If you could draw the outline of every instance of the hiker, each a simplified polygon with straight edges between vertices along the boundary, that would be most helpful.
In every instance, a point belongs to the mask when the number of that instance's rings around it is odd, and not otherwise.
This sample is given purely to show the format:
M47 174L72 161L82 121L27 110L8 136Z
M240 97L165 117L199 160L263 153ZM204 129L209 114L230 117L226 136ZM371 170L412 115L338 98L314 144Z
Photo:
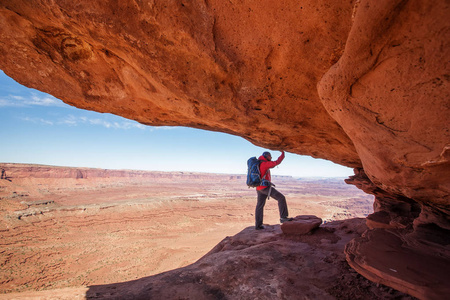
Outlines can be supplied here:
M264 207L267 199L270 197L278 201L278 205L280 217L280 222L283 223L288 221L292 221L293 219L288 217L288 210L285 196L274 188L273 184L271 182L271 178L270 169L278 165L282 162L285 157L284 150L276 161L272 161L272 157L270 152L265 152L258 158L261 160L260 169L260 173L263 180L262 184L256 188L257 192L257 203L255 211L255 230L264 229L263 222L263 217Z

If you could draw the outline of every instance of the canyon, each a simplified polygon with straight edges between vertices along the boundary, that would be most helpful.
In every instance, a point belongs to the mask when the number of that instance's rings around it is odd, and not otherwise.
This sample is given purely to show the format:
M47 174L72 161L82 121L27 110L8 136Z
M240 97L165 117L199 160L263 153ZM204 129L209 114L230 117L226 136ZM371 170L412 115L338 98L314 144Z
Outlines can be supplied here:
M69 104L80 108L119 115L147 125L186 126L238 135L259 146L326 159L355 169L355 175L346 181L375 196L374 212L366 218L367 231L349 242L344 250L348 264L366 278L423 299L439 299L448 294L450 263L450 204L449 56L450 28L448 17L450 10L448 1L403 0L303 1L184 1L98 1L28 1L6 0L0 3L0 69L21 84L49 93Z
M108 289L115 284L141 278L158 278L160 273L177 273L186 268L194 270L201 259L215 261L214 253L227 249L226 260L221 267L219 262L209 268L228 268L238 260L248 265L249 259L239 250L275 243L282 236L276 202L269 200L265 209L266 230L260 234L253 229L256 192L245 185L246 175L193 173L187 172L159 172L58 167L50 166L0 163L0 169L4 171L0 184L0 232L2 238L0 244L0 299L26 299L36 297L46 300L63 291L57 298L74 299L78 289L87 299L104 288ZM351 271L345 261L343 247L356 232L366 228L363 218L373 211L373 197L344 182L341 178L318 179L308 178L299 179L275 175L274 180L287 197L291 215L318 215L326 223L305 243L305 238L285 236L294 248L303 251L308 243L316 245L298 257L309 261L308 277L301 280L308 290L324 277L328 283L315 288L317 295L355 295L359 291L345 285L346 279L362 283L361 295L369 299L381 294L391 298L402 293L369 283ZM328 273L311 268L316 259L322 260L326 256L330 257L320 267L332 270ZM291 286L279 289L281 294L298 293ZM275 272L285 272L292 260L287 260L281 269L274 268ZM219 278L229 278L236 275L224 270ZM266 250L265 261L273 257L273 251ZM206 281L204 267L196 271ZM339 276L345 277L342 283L332 284ZM292 278L305 276L293 270ZM170 299L177 298L173 295L167 297L157 296L153 297ZM123 295L115 295L117 299L131 298ZM184 294L182 286L176 293Z

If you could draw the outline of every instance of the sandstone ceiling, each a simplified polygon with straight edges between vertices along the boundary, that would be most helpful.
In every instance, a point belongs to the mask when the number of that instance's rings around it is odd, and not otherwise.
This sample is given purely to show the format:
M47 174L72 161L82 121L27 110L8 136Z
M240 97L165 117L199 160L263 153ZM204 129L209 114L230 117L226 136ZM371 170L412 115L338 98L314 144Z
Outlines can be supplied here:
M384 189L421 201L433 202L448 213L449 137L449 39L448 1L347 1L203 1L130 1L97 1L2 1L0 13L0 68L20 83L51 94L74 106L81 108L120 115L150 125L180 125L225 132L241 136L260 146L323 158L351 167L363 167L371 180Z
M85 109L116 114L149 125L180 125L225 132L243 137L260 146L323 158L350 167L363 167L371 180L384 189L421 201L431 201L443 207L448 205L449 107L449 46L448 1L299 1L132 1L5 1L0 4L0 68L20 83L54 95L69 104Z
M342 54L352 23L353 2L342 4L338 1L310 1L301 5L294 1L135 1L124 1L51 1L1 1L1 23L0 68L11 77L23 84L49 93L72 105L86 109L116 114L150 125L180 125L225 132L241 136L261 146L321 157L347 166L360 167L361 162L352 142L340 125L331 117L320 101L316 86L320 79Z
M119 1L33 1L3 0L0 4L0 69L22 84L51 94L76 107L119 115L149 125L188 126L238 135L260 146L327 159L359 170L352 181L360 187L378 196L375 206L377 212L402 210L406 205L414 218L421 214L414 224L433 224L447 233L450 228L450 192L449 75L450 10L448 0L427 1L423 0L279 1L256 0L152 1L127 0ZM394 207L395 197L400 198L402 203Z

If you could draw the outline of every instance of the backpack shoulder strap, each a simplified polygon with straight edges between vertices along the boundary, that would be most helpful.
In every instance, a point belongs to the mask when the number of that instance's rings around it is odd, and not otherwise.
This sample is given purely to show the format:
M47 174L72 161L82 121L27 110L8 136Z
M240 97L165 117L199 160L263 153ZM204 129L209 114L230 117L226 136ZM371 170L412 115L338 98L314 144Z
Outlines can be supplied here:
M269 169L268 167L265 173L261 178L261 180L264 179L269 171L270 167ZM264 161L260 161L260 162L259 169L261 165L261 163ZM260 173L261 175L261 172Z

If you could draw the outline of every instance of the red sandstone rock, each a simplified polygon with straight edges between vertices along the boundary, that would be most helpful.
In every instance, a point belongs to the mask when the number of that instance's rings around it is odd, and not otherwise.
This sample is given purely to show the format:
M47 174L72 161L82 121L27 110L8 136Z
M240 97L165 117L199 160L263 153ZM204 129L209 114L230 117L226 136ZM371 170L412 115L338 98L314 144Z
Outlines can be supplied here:
M4 170L6 178L12 180L16 178L72 178L76 179L97 178L144 178L167 179L183 179L189 177L189 179L201 179L208 180L220 179L224 178L220 174L206 173L184 172L164 172L152 171L130 170L97 169L93 168L84 168L66 167L39 165L27 164L4 163L0 163L0 170ZM229 174L229 180L241 180L244 175L235 175Z
M92 299L196 299L200 300L213 299L364 299L372 300L385 299L396 299L413 300L409 296L384 286L380 286L365 279L348 267L343 254L343 247L350 239L366 228L361 218L324 224L314 235L278 237L282 234L279 225L269 226L264 231L256 231L250 226L237 234L226 238L207 254L193 264L185 267L127 282L90 286L86 289L72 289L43 291L23 294L36 299L73 299L68 296ZM7 297L21 299L21 294L9 294Z
M376 186L392 194L401 195L433 207L442 213L448 215L450 202L450 162L448 158L450 135L449 76L449 65L443 62L448 60L450 53L450 36L448 16L450 12L448 2L441 0L432 2L419 0L409 1L383 1L361 1L357 7L352 27L347 40L345 50L339 60L324 76L318 85L319 92L322 102L329 113L342 127L354 143L367 175ZM450 223L446 222L439 225L450 230Z
M286 222L281 225L281 229L284 234L293 235L302 235L307 234L311 232L322 224L322 219L315 216L307 215L305 216L299 216L295 217L293 221Z
M420 299L446 299L450 293L450 285L448 284L450 279L450 261L444 256L434 251L433 247L424 247L420 250L415 247L411 247L398 231L389 231L381 229L367 231L361 238L357 238L346 246L347 261L354 269L367 278L373 281L384 284L388 284L396 289L409 294Z
M0 3L0 68L20 83L49 93L69 104L86 109L117 114L150 125L186 126L225 132L241 136L258 145L321 157L353 167L362 166L352 143L341 128L328 114L321 103L315 85L341 54L351 25L352 2L332 1L308 1L300 4L296 1L266 2L255 1L233 2L219 0L186 2L160 0L142 3L129 0L107 5L97 1L58 2L50 1L31 2L6 0Z
M378 1L275 1L222 1L190 2L168 1L138 2L127 0L109 5L94 1L29 1L5 0L0 3L0 68L20 83L49 93L72 105L86 109L117 114L150 125L181 125L224 132L241 136L258 145L327 159L351 167L364 167L368 189L376 195L375 211L390 215L389 226L406 229L404 233L416 238L416 243L441 241L450 230L450 150L449 66L447 62L450 55L449 6L446 0Z
M450 253L448 249L450 242L449 231L444 229L448 221L443 219L442 215L432 211L425 206L421 206L413 200L399 195L394 195L380 189L371 182L363 170L355 169L355 175L346 180L347 184L352 184L366 192L375 195L374 212L366 218L367 227L374 230L364 233L362 238L355 239L349 243L345 250L349 264L360 274L373 281L386 284L396 289L412 295L421 299L443 299L449 292L448 286L450 267Z
M389 193L381 189L371 182L363 170L355 169L355 175L345 180L346 183L354 185L365 192L375 196L374 209L374 213L369 215L366 220L369 228L405 228L418 218L421 211L420 205L412 199L407 198L403 196ZM445 226L445 222L435 222L444 226Z
M382 299L399 297L406 300L411 298L394 290L390 295L383 286L378 288L352 272L342 260L342 246L357 232L359 227L365 225L354 221L328 223L313 235L299 236L287 236L281 241L278 236L281 232L280 226L269 226L263 231L256 231L250 227L231 237L227 237L205 256L192 265L176 270L130 282L98 286L91 286L86 296L98 299L121 299L125 297L141 299L176 299L180 298L197 299L345 299ZM350 227L354 231L344 231Z

